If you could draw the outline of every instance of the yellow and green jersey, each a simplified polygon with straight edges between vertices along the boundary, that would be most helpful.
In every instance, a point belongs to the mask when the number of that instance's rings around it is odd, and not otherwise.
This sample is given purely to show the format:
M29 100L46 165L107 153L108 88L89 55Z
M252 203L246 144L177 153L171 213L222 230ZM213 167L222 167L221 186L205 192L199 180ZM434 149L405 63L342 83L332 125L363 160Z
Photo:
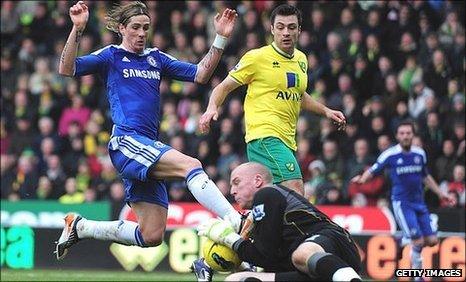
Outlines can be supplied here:
M293 150L297 149L295 137L297 122L301 106L302 95L304 95L307 87L307 59L305 53L295 49L293 57L280 50L273 44L248 51L240 60L238 64L229 72L229 76L241 85L248 85L247 93L244 106L245 112L246 135L245 139L247 143L253 140L266 137L277 137Z

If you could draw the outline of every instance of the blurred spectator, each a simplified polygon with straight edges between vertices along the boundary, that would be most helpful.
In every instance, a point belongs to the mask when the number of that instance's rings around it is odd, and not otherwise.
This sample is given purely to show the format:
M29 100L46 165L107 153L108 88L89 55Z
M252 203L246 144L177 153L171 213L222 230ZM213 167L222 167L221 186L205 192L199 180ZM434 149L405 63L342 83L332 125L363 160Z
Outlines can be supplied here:
M461 23L459 22L457 12L452 10L449 10L446 15L445 20L441 25L438 31L439 33L439 39L442 44L448 47L450 47L454 42L454 36L457 34L464 34L465 30Z
M399 86L400 86L401 90L407 93L409 92L413 84L413 81L419 81L422 77L423 73L422 69L417 63L416 57L414 56L410 56L406 58L405 64L403 68L399 73L397 78Z
M416 81L413 85L412 89L409 96L408 106L409 112L411 117L417 119L421 113L425 110L426 106L426 100L428 96L436 96L432 89L426 86L422 80L420 81Z
M397 54L397 58L394 60L396 65L396 69L398 70L402 68L405 64L408 57L417 54L417 51L418 47L414 38L412 34L408 31L401 35L400 43L398 47Z
M452 72L447 60L443 51L439 49L434 51L431 63L428 65L423 77L426 84L429 87L434 91L436 97L443 98L447 96L448 92L448 79L452 76Z
M435 164L435 168L433 172L434 177L440 182L442 181L451 179L452 175L453 168L456 163L457 158L455 150L455 146L452 140L447 139L443 141L442 152L440 156L436 159Z
M1 175L0 173L1 188L0 190L2 199L6 199L13 191L14 193L12 185L14 181L15 165L15 157L12 155L5 154L1 154L0 159L0 167Z
M366 38L366 56L368 60L369 68L372 71L376 71L380 56L382 55L382 52L380 44L378 37L374 34L369 34Z
M465 97L464 93L456 92L456 93L452 95L450 100L450 104L448 108L448 113L446 123L445 121L447 131L451 131L452 129L452 125L456 123L457 122L464 121L465 119ZM449 85L450 84L454 85L455 83L454 81L450 81Z
M452 47L447 54L448 54L451 64L454 77L462 77L464 74L464 60L458 59L459 58L464 58L465 56L465 35L464 31L461 33L456 33L454 39L454 43Z
M304 138L299 138L297 144L297 159L300 166L302 175L303 175L303 181L305 182L309 180L310 176L310 171L306 168L308 168L310 163L316 159L316 158L311 152L311 143L310 139Z
M421 66L422 66L424 70L432 59L434 51L439 49L440 47L440 42L439 42L437 34L434 32L429 32L426 36L421 43L420 51L419 52L417 56Z
M327 178L330 174L334 174L337 179L342 180L343 178L345 168L343 159L339 153L339 148L337 142L333 140L325 140L322 146L322 157L321 159L325 165Z
M29 79L29 87L31 94L36 95L41 94L44 90L44 84L48 83L49 86L55 84L58 79L56 73L51 72L48 59L44 57L38 57L34 63L34 67L35 71L31 75Z
M76 175L80 161L81 159L85 159L84 151L84 147L82 139L78 137L74 137L69 139L70 145L70 149L69 147L63 155L63 163L64 171L65 171L67 175Z
M322 187L327 185L327 181L325 175L325 164L320 160L314 160L309 164L308 168L309 174L310 172L311 177L308 182L307 181L304 185L305 192L304 195L311 203L315 204L317 200L317 195L319 191L323 190Z
M21 43L21 46L17 56L18 56L18 62L19 70L22 74L24 72L28 73L32 73L34 69L34 63L37 57L36 45L34 43L30 38L24 38Z
M353 151L353 155L346 162L345 177L345 181L347 182L356 175L360 174L364 171L366 167L370 165L375 161L375 156L371 155L368 141L364 138L359 138L354 142Z
M47 165L46 169L45 174L49 179L52 183L53 187L53 190L56 195L60 196L63 194L64 190L64 186L66 179L67 176L64 171L62 167L61 161L58 155L54 154L53 154L46 159Z
M66 194L65 194L58 199L59 202L63 204L79 204L84 202L85 198L84 193L81 192L77 190L76 182L74 178L67 178L65 184L65 188Z
M396 74L394 72L393 74L389 74L385 79L385 88L383 96L384 104L385 104L386 112L390 114L391 116L396 111L396 107L399 102L402 101L407 101L408 97L407 92L404 92L399 86L397 80Z
M324 71L324 67L322 66L318 56L316 53L312 52L308 55L308 72L307 70L308 76L308 90L313 91L315 87L315 85L318 79L322 77Z
M64 109L59 122L59 128L58 128L60 136L64 136L68 135L69 125L73 122L77 122L81 129L84 129L89 118L91 113L89 108L85 107L83 103L83 99L80 95L76 95L72 97L72 103L70 107Z
M393 146L392 140L389 135L382 135L378 137L377 142L377 150L375 155L379 155L384 151L388 149L389 147Z
M457 149L456 155L458 159L458 162L463 163L465 162L465 122L464 120L462 121L456 121L453 126L453 130L452 139Z
M453 191L459 194L460 196L463 192L464 194L465 186L465 166L461 164L455 165L455 166L453 170L453 177L452 181L448 183L448 187L449 191Z
M18 158L18 164L16 172L12 183L10 184L12 188L12 192L16 192L21 199L36 199L36 190L39 176L36 167L37 160L32 151L26 151Z
M230 164L235 161L239 158L237 154L234 153L232 143L228 140L219 140L219 145L218 143L220 155L217 161L217 166L219 175L224 179L228 179L229 178L230 170Z
M425 148L426 152L431 158L436 159L441 150L442 144L445 137L443 131L441 127L441 121L438 112L431 112L427 114L427 120L425 126L420 133L425 144Z
M391 59L384 55L385 56L380 56L377 63L378 68L375 69L375 73L374 73L372 85L373 85L371 96L376 95L381 95L383 92L385 88L385 80L387 76L393 72L392 61Z
M373 85L372 86L373 78L373 71L370 67L368 61L365 54L358 54L355 59L354 66L354 87L357 94L358 100L365 100L369 99L372 95L372 91Z
M399 124L403 121L410 119L410 115L409 115L407 102L402 100L398 102L395 108L395 111L393 116L392 114L390 128L391 132L395 132Z
M24 150L33 148L33 142L35 134L31 127L31 121L27 118L21 117L16 120L16 130L12 133L10 141L9 151L8 152L18 157Z
M76 174L75 172L76 178L75 176L77 190L83 192L87 191L90 185L91 179L90 169L88 165L84 160L80 160L78 163L78 168Z
M37 199L42 200L52 200L57 198L53 198L53 186L50 180L45 176L41 176L38 181L38 186L36 191L37 195Z
M346 126L345 133L346 133L342 139L341 140L342 144L354 144L357 139L361 137L361 135L358 123L354 122L354 120L349 119L347 124ZM342 156L346 159L350 158L353 153L353 148L350 146L342 146L341 150Z

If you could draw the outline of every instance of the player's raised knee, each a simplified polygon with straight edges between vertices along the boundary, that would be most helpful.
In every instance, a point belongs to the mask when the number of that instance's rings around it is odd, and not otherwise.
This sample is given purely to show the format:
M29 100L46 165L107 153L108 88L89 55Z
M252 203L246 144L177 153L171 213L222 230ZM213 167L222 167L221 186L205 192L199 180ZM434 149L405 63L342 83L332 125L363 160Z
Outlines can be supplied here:
M302 244L292 253L292 264L299 268L299 266L305 267L308 259L314 254L318 252L324 252L323 248L319 245L311 242L307 242Z
M154 247L159 245L163 242L164 234L164 230L157 230L153 231L149 230L145 231L146 230L141 230L142 235L144 242L144 246L147 247Z

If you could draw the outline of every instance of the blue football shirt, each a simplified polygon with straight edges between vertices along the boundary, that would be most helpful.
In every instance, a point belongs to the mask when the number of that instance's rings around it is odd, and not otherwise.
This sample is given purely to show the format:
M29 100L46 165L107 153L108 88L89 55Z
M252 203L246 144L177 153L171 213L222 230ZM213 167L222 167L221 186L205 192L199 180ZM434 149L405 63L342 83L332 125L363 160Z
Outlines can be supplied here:
M398 144L388 149L381 153L377 160L370 169L372 174L378 174L385 168L389 169L389 173L392 183L392 200L397 201L407 201L415 203L424 203L424 195L423 191L424 187L423 183L423 179L429 174L427 166L427 159L425 151L421 148L416 146L412 146L409 152L403 151L401 145Z
M107 89L107 97L109 101L112 119L115 125L113 134L118 135L131 132L143 135L152 139L157 139L160 121L160 106L161 100L159 88L163 76L179 80L193 82L197 71L197 65L179 61L175 58L155 48L146 48L143 53L139 54L127 51L120 45L109 45L90 54L76 58L75 65L75 76L81 76L89 74L98 74L104 82Z

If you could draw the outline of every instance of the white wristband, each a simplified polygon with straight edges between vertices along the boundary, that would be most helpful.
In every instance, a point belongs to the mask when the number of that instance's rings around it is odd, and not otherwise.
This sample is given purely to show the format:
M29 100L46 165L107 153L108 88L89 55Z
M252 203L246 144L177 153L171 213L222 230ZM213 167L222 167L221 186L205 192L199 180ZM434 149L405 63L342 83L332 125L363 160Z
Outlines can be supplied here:
M218 34L216 34L216 36L212 45L212 46L223 50L225 48L227 41L228 38Z

